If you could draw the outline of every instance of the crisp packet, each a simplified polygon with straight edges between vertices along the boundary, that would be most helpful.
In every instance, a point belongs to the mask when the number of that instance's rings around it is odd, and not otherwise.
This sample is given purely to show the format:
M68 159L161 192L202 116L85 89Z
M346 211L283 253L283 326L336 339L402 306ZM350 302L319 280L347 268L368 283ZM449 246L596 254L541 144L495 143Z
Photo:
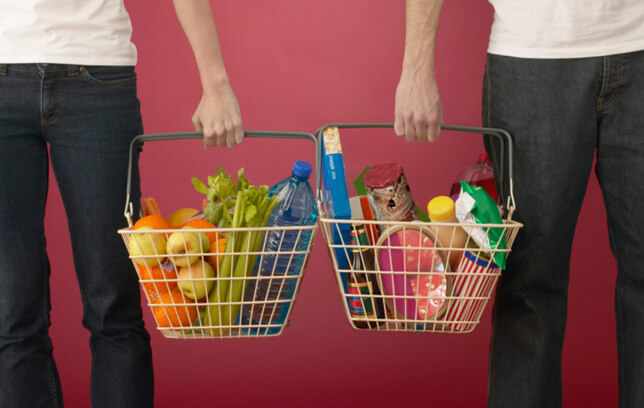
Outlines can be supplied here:
M459 196L455 203L455 211L458 221L462 223L491 224L503 224L498 208L495 202L482 187L476 187L469 185L466 181L461 181L461 191ZM506 239L503 227L496 228L492 227L488 228L464 226L462 227L471 236L474 241L481 249L490 250L494 252L493 258L495 263L503 269L505 268L506 253L497 251L507 248L506 243Z

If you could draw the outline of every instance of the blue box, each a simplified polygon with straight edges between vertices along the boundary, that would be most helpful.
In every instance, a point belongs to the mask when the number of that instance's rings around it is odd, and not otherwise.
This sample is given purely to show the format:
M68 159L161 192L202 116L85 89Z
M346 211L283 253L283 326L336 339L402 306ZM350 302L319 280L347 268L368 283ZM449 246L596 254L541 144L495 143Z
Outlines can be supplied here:
M324 130L322 147L324 188L325 198L330 218L341 220L351 220L351 212L347 187L344 164L339 132L337 127L331 127ZM350 231L351 227L349 223L333 223L333 244L338 245L350 245ZM338 269L348 269L350 253L348 249L340 248L335 248L335 254L338 265ZM345 294L347 289L345 274L341 274L342 281L345 288Z

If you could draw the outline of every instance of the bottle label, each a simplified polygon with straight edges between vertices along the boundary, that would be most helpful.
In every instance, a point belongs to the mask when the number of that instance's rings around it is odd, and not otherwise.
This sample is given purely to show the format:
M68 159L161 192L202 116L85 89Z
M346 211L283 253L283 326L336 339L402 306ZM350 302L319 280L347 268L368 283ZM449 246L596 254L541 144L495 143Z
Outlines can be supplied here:
M357 283L350 280L348 283L348 288L349 298L350 311L353 318L362 319L373 319L375 316L371 298L372 292L370 283L364 282ZM364 295L362 296L355 296L357 295Z

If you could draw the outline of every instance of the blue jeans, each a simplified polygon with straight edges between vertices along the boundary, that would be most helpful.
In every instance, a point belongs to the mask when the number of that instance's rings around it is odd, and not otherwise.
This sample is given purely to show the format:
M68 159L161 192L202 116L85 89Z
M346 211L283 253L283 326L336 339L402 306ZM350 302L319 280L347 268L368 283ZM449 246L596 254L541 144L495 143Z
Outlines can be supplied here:
M92 353L91 400L93 407L152 407L153 374L149 334L143 324L137 278L117 229L126 226L124 212L129 144L133 137L143 132L133 67L87 67L50 64L0 65L0 248L0 407L58 407L63 405L60 382L52 355L52 343L48 334L50 324L49 269L43 224L48 186L48 169L50 160L60 190L67 216L76 273L83 304L83 324L90 332L90 346ZM133 202L139 203L138 170L134 167Z
M561 357L566 321L570 255L574 232L595 155L597 159L595 168L606 207L611 248L618 265L615 299L617 330L619 378L619 407L644 407L644 212L641 207L644 202L644 51L604 57L559 60L553 59L526 59L488 55L483 96L483 124L508 130L513 136L515 144L514 169L514 191L517 208L514 218L526 226L519 232L496 294L490 355L488 407L552 408L562 406ZM498 166L498 148L493 140L487 140L488 152ZM603 273L600 269L586 273Z

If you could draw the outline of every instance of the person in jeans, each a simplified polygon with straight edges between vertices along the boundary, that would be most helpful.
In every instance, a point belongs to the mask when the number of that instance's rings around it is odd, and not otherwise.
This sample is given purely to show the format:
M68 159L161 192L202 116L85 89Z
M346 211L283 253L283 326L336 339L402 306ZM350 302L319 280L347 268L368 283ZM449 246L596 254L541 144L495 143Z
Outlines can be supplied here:
M0 406L4 408L23 407L62 407L63 399L48 330L50 324L49 267L43 226L48 186L48 170L50 161L57 180L67 215L76 273L83 304L83 324L90 332L90 347L92 352L91 403L93 407L153 407L153 373L150 339L143 322L137 278L117 229L124 227L123 207L125 199L130 140L143 131L136 85L136 49L130 40L132 28L122 0L0 0L0 231ZM205 146L233 146L244 138L239 107L226 75L208 0L175 0L175 9L194 51L203 87L203 96L193 118L195 126L203 131ZM140 198L137 156L133 170L132 201L137 205Z
M644 227L644 212L641 208L644 198L644 3L640 0L624 0L617 2L596 2L581 0L544 0L538 1L490 0L495 10L483 85L483 125L508 130L514 141L514 192L517 208L513 218L524 224L517 237L498 288L495 301L490 357L488 407L561 407L562 400L561 355L565 330L570 253L576 223L595 156L597 161L595 168L605 202L611 248L618 266L615 294L615 310L617 326L619 380L619 407L644 407ZM436 140L442 120L442 108L433 69L435 39L441 4L441 0L407 0L406 40L402 74L396 91L395 130L409 140ZM496 166L500 163L495 142L487 140L486 147ZM497 179L497 186L507 181Z

